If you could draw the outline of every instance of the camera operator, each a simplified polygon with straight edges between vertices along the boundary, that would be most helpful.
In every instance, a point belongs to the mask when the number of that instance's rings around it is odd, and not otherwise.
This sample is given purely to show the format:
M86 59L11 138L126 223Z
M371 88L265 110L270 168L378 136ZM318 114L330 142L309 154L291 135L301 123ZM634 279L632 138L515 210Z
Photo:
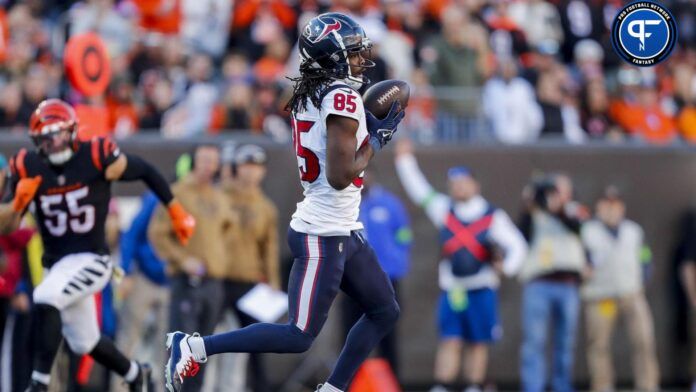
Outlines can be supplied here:
M572 199L572 181L567 175L554 175L536 181L524 191L524 197L527 208L520 227L530 246L528 255L523 265L519 276L524 285L522 310L523 330L523 342L521 354L521 376L524 392L542 392L548 377L545 371L545 349L547 337L547 328L550 319L554 336L553 347L553 363L551 367L551 388L558 392L572 392L572 375L576 329L580 307L579 288L582 277L588 269L587 258L579 235L582 221L587 215L586 209Z

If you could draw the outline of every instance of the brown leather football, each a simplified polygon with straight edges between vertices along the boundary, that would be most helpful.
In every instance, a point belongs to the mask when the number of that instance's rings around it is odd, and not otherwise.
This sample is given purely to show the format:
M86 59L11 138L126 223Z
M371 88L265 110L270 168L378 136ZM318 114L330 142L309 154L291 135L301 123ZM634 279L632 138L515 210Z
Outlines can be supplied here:
M383 119L388 114L393 102L398 100L401 105L401 109L405 110L408 104L410 93L410 88L407 82L400 80L386 80L370 86L363 96L364 107L373 114L377 119Z

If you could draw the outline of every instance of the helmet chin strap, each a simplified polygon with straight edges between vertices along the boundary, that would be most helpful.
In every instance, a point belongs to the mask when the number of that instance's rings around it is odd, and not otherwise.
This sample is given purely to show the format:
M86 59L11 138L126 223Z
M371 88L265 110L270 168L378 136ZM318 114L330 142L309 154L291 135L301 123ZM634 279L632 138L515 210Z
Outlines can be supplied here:
M357 90L362 87L362 86L365 82L365 78L363 75L353 76L350 64L348 64L347 73L348 75L343 81L352 88L356 90Z
M350 76L342 80L347 84L347 85L356 90L360 89L364 83L364 80L362 76L356 77Z
M66 148L66 149L60 152L51 154L48 155L48 159L51 164L56 165L62 165L72 158L73 154L73 150L70 148Z

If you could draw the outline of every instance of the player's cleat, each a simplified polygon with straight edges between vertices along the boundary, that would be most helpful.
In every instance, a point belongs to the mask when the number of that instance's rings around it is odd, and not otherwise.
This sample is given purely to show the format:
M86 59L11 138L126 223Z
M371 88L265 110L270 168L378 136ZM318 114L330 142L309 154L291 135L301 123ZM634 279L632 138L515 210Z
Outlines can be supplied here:
M152 370L150 364L139 364L139 374L137 378L131 383L129 383L129 392L154 392L154 387L152 379Z
M194 376L199 372L200 368L199 363L195 359L188 341L192 337L201 337L197 332L192 335L189 335L179 331L167 334L166 346L169 353L169 358L165 368L165 387L170 392L174 392L179 391L185 378Z
M27 388L25 392L47 392L48 390L48 386L35 380L33 380L29 386Z

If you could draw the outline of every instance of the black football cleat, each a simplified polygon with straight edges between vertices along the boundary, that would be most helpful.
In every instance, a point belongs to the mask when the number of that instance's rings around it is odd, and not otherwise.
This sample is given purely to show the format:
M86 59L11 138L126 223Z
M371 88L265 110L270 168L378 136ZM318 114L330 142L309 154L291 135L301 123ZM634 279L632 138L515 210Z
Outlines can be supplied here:
M48 386L44 384L37 381L33 380L29 386L27 388L25 392L47 392L48 390Z
M129 383L129 392L154 392L154 387L152 379L152 370L149 364L139 364L139 374L137 378L131 383Z

